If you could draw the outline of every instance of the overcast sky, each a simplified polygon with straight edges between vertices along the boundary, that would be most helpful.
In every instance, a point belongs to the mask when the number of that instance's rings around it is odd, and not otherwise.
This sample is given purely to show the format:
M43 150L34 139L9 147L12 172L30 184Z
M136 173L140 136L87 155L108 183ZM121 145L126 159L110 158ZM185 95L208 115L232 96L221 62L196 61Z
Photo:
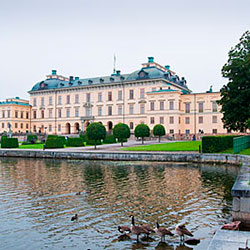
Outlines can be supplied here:
M163 65L170 65L173 71L187 79L189 88L194 92L206 92L211 84L216 92L227 82L221 76L221 68L227 62L229 49L236 45L244 32L250 29L250 0L211 0L207 1L197 0L156 0L152 1L144 0L51 0L0 0L0 100L10 97L19 96L23 98L29 98L28 92L35 83L42 80L55 68L59 74L66 76L73 75L81 78L110 75L113 69L113 57L115 52L117 60L117 68L123 73L130 73L140 68L142 63L147 62L147 56L153 56L157 62Z

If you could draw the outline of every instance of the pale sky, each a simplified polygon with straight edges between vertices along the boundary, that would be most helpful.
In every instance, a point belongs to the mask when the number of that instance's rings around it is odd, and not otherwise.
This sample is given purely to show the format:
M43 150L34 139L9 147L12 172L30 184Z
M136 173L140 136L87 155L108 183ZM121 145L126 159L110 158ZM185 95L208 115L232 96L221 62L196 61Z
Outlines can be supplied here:
M82 78L111 75L113 68L113 57L115 52L117 60L117 68L123 73L130 73L141 68L141 63L147 62L147 56L153 56L156 62L162 65L169 65L180 77L184 76L187 80L188 87L194 92L206 92L212 84L214 91L218 91L227 81L221 77L221 68L227 62L229 49L235 46L244 32L250 29L250 0L211 0L207 1L197 0L156 0L152 1L144 0L36 0L0 0L0 101L10 97L30 98L28 92L35 83L44 79L55 68L59 74L66 76L74 75Z

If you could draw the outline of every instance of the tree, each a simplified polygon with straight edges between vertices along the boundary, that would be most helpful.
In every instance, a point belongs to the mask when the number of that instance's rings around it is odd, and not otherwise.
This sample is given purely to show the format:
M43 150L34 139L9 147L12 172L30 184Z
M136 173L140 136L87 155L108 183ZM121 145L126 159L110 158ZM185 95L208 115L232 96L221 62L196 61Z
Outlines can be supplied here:
M246 122L246 129L249 129L250 131L250 118L248 118Z
M239 43L233 48L229 52L229 57L228 62L224 65L222 69L222 73L223 77L228 78L228 83L222 87L220 91L221 95L221 99L217 103L221 105L221 111L223 114L223 119L224 127L229 130L238 131L236 130L245 131L246 129L246 122L250 117L250 52L250 32L246 31L242 36Z
M94 140L95 144L95 148L96 150L96 145L98 140L104 139L106 135L106 131L105 127L100 123L98 122L94 122L92 123L87 127L86 132L87 138L90 140Z
M159 124L158 124L154 126L153 131L154 136L159 136L159 143L160 141L160 137L165 135L165 129L163 125Z
M121 146L123 146L123 143L124 139L128 139L130 136L130 130L128 126L129 125L127 125L123 123L119 123L115 125L113 129L113 135L121 141Z
M141 137L142 139L142 145L144 142L144 137L148 137L150 135L150 131L149 127L145 124L138 124L135 129L134 133L136 138Z

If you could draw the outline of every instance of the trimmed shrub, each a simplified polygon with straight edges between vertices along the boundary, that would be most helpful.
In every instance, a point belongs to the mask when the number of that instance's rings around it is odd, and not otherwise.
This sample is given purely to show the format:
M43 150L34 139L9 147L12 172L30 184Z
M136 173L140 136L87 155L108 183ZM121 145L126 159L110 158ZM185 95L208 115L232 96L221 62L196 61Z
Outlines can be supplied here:
M202 137L202 152L205 153L213 153L220 152L229 148L233 148L233 138L238 137L240 137L235 135L231 136L231 135L229 136L206 136Z
M106 134L106 129L103 125L98 122L93 122L87 127L86 132L88 140L88 141L93 140L95 143L95 148L96 150L97 141L99 140L103 140L105 138Z
M150 135L150 127L149 129L148 125L144 124L138 124L135 128L134 133L135 137L139 138L140 136L142 139L142 145L144 141L145 136L146 137L149 137Z
M88 138L87 140L87 135L82 133L80 133L80 138L81 138L83 142L87 142Z
M61 140L64 146L66 143L66 138L64 136L52 135L48 135L46 142L48 139L55 138L59 138L59 140Z
M113 129L113 135L120 140L118 141L121 142L121 146L123 146L123 142L125 142L125 138L127 142L127 140L130 136L131 135L130 130L127 124L121 123L119 123L115 125Z
M80 147L84 146L84 142L83 142L82 138L78 137L69 137L67 140L66 145L69 146L76 147Z
M103 141L103 143L112 144L112 143L116 143L116 137L115 139L114 135L110 134L112 135L106 135L106 136Z
M5 136L2 136L1 141L1 147L4 148L17 148L19 147L18 140L17 138L9 138Z
M165 129L163 125L159 124L158 124L154 126L153 131L154 136L158 136L159 138L159 143L160 141L160 137L165 135Z
M48 137L45 143L45 148L64 148L65 141L65 137L61 136L48 136Z
M27 142L33 144L35 143L37 139L37 135L33 134L29 134L27 137Z

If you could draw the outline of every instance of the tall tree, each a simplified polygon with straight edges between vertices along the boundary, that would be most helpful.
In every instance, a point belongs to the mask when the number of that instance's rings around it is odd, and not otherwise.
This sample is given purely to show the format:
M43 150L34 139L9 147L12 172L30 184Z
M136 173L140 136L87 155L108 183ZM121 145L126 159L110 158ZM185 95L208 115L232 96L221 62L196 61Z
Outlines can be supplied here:
M238 131L236 130L245 131L246 127L246 122L250 117L250 32L246 31L242 36L239 43L233 48L229 52L229 57L228 62L224 65L222 69L222 73L223 77L228 78L228 83L222 87L220 91L221 95L221 100L217 102L222 106L221 111L223 114L223 119L224 127L229 130Z
M106 129L101 123L97 122L94 122L92 123L87 127L86 132L87 138L90 140L94 140L95 144L95 148L96 150L96 145L98 140L104 139L106 135Z
M121 144L122 147L123 145L123 141L129 138L130 136L130 130L128 126L129 125L127 125L123 123L119 123L115 125L113 129L113 135L120 140Z

